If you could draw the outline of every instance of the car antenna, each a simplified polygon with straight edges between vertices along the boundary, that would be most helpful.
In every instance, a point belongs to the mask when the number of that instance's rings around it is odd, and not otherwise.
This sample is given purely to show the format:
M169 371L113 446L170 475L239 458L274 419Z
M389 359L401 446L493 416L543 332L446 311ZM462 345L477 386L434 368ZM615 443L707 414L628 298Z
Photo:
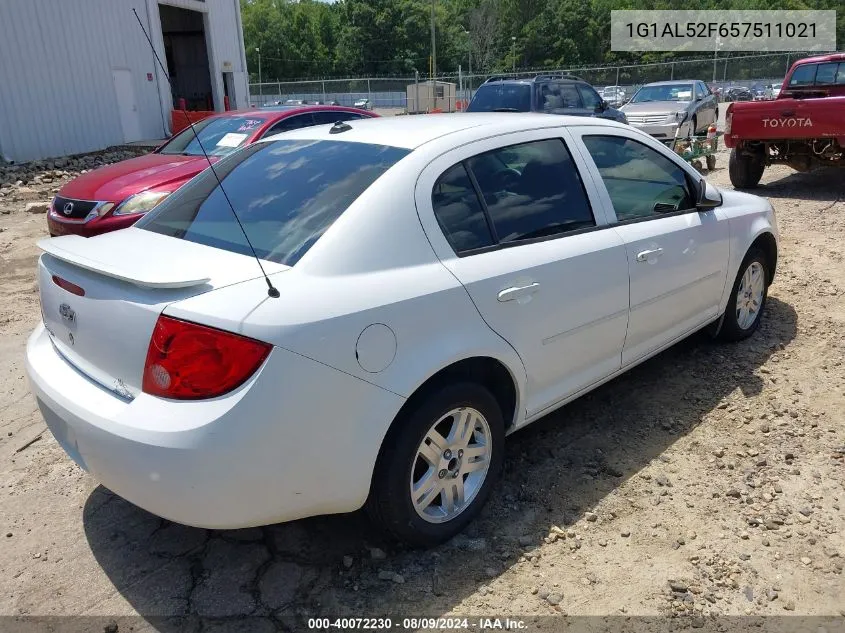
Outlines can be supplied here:
M259 267L268 287L268 296L272 298L280 298L280 291L273 285L263 266L227 193L224 188L221 180L217 173L211 160L202 143L186 110L183 110L186 120L203 154L234 217ZM144 27L136 10L133 8L132 10L141 29L150 46L154 56L159 66L162 70L172 91L173 87L166 69L159 57L149 35Z

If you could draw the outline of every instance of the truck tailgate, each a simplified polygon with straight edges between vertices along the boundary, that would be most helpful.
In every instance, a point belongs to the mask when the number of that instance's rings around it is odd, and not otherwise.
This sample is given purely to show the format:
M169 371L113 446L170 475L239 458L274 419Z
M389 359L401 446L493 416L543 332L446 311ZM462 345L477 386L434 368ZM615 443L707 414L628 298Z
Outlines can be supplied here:
M845 97L827 97L825 98L787 98L770 101L733 103L729 106L726 118L725 144L729 147L733 147L741 141L837 138L841 146L845 143Z

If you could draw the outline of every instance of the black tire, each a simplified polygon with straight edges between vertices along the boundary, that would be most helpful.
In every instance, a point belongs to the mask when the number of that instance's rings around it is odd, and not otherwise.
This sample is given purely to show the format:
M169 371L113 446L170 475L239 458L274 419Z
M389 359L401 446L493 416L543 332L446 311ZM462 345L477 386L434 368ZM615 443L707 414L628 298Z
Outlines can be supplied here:
M385 441L374 470L371 489L366 509L372 521L391 536L413 547L430 547L448 540L463 530L480 512L501 472L504 455L504 422L499 405L490 392L479 384L464 382L440 387L425 395L418 404L395 420ZM432 426L439 418L458 407L472 407L484 416L490 430L492 448L486 477L471 502L451 520L441 523L432 523L421 517L414 508L409 488L418 449Z
M769 283L771 276L768 261L762 250L753 247L747 254L740 267L731 290L729 301L722 319L721 329L718 333L718 339L725 341L738 341L750 337L758 328L766 305ZM762 266L763 274L763 291L761 304L754 320L749 326L743 328L738 321L737 314L737 296L742 279L748 268L755 262Z
M753 188L758 185L764 171L765 165L761 158L744 153L737 152L737 148L732 148L729 161L729 173L730 179L734 187L738 189L749 188Z
M716 168L716 159L715 155L709 155L707 156L706 157L706 166L709 172L710 171L714 171Z

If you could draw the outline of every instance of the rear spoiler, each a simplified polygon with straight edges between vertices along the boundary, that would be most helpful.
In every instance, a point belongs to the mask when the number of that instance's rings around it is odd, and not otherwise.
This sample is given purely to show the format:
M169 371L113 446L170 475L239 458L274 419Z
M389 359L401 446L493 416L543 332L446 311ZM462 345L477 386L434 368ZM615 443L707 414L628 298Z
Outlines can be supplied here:
M186 288L208 283L211 278L196 271L191 271L189 266L173 267L163 260L162 265L157 265L155 250L147 248L148 265L138 266L137 253L126 253L123 249L126 245L121 241L98 241L94 238L86 238L76 235L69 235L56 238L46 238L37 242L38 248L55 258L93 272L146 288L160 289Z

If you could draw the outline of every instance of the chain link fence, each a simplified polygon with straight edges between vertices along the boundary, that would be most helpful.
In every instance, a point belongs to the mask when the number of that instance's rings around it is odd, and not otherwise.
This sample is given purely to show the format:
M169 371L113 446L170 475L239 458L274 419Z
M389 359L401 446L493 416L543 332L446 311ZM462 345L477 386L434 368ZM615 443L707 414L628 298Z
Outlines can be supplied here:
M291 102L324 103L363 107L391 113L446 111L456 111L464 108L476 90L492 73L460 73L440 74L434 84L426 77L380 77L266 82L250 84L250 102L255 108ZM751 88L781 83L791 64L808 54L791 52L759 55L725 56L634 65L573 67L552 69L521 69L515 72L495 72L495 76L518 77L537 74L574 74L600 89L610 86L619 86L629 98L642 84L675 79L699 79L725 92L736 85Z

